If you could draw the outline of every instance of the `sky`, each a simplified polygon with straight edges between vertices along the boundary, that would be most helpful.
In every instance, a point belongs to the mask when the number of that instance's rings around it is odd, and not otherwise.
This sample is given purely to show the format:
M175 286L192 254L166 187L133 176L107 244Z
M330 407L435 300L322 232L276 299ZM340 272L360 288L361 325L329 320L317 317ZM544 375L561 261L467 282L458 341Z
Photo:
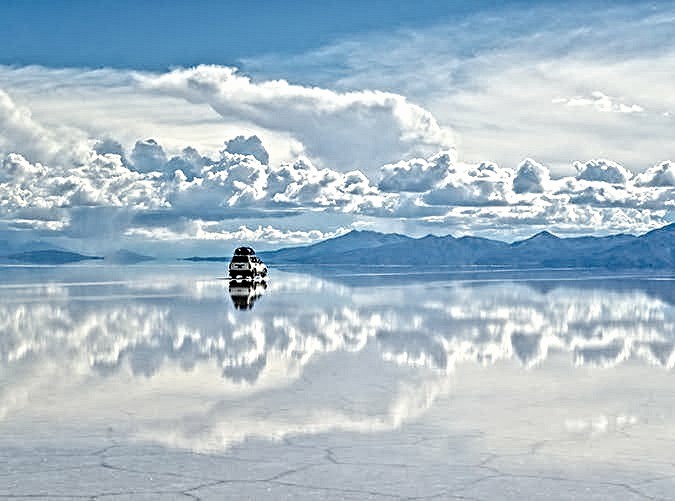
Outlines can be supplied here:
M424 235L477 235L511 241L545 230L564 235L644 232L675 220L675 91L675 4L671 2L413 2L377 1L275 2L81 1L59 2L6 0L0 3L0 240L42 240L80 251L105 252L121 247L162 255L226 252L241 241L261 249L309 243L357 229Z

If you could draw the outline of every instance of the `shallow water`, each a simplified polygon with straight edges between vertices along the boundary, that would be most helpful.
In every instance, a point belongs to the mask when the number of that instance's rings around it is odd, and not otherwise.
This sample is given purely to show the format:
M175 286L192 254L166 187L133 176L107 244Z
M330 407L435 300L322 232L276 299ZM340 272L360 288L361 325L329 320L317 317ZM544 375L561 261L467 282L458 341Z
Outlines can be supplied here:
M672 275L604 274L589 270L535 270L525 273L499 269L416 270L389 268L272 269L267 284L230 283L223 279L224 264L132 266L4 267L0 276L0 497L217 499L302 498L350 499L432 497L442 498L667 499L675 494L675 377L675 283Z

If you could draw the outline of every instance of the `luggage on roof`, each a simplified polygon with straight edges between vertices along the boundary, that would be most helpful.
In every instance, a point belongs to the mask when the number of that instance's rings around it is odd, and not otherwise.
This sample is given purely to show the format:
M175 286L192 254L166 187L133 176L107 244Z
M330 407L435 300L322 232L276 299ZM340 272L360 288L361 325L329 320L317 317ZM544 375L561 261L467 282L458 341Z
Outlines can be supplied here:
M237 255L255 255L255 252L253 248L249 247L238 247L240 248L236 248L234 254Z

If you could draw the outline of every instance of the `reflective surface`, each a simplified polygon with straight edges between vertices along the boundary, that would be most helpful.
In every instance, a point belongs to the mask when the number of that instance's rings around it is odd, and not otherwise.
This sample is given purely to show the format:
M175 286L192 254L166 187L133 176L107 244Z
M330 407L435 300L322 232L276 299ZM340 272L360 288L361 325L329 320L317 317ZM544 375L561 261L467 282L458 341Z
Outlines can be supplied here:
M252 309L255 303L265 292L267 288L267 281L263 279L230 279L229 284L229 293L233 304L236 309L243 310Z
M272 270L266 284L222 280L222 265L79 266L56 268L9 267L0 269L0 462L0 496L132 498L309 498L350 499L424 497L486 499L497 497L668 499L675 493L675 467L672 451L675 440L675 296L673 276L643 275L599 276L586 270L537 271L525 275L503 270L409 270L385 268L339 270Z

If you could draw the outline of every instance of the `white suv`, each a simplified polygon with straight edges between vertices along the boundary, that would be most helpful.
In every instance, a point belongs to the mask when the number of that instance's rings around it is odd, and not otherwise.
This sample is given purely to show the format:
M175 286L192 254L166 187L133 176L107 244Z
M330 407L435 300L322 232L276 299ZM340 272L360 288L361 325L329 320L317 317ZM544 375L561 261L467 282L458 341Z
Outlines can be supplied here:
M252 279L256 277L261 277L263 278L267 276L267 266L255 255L255 251L249 247L238 247L235 251L229 266L229 274L231 279L241 278L244 279Z

